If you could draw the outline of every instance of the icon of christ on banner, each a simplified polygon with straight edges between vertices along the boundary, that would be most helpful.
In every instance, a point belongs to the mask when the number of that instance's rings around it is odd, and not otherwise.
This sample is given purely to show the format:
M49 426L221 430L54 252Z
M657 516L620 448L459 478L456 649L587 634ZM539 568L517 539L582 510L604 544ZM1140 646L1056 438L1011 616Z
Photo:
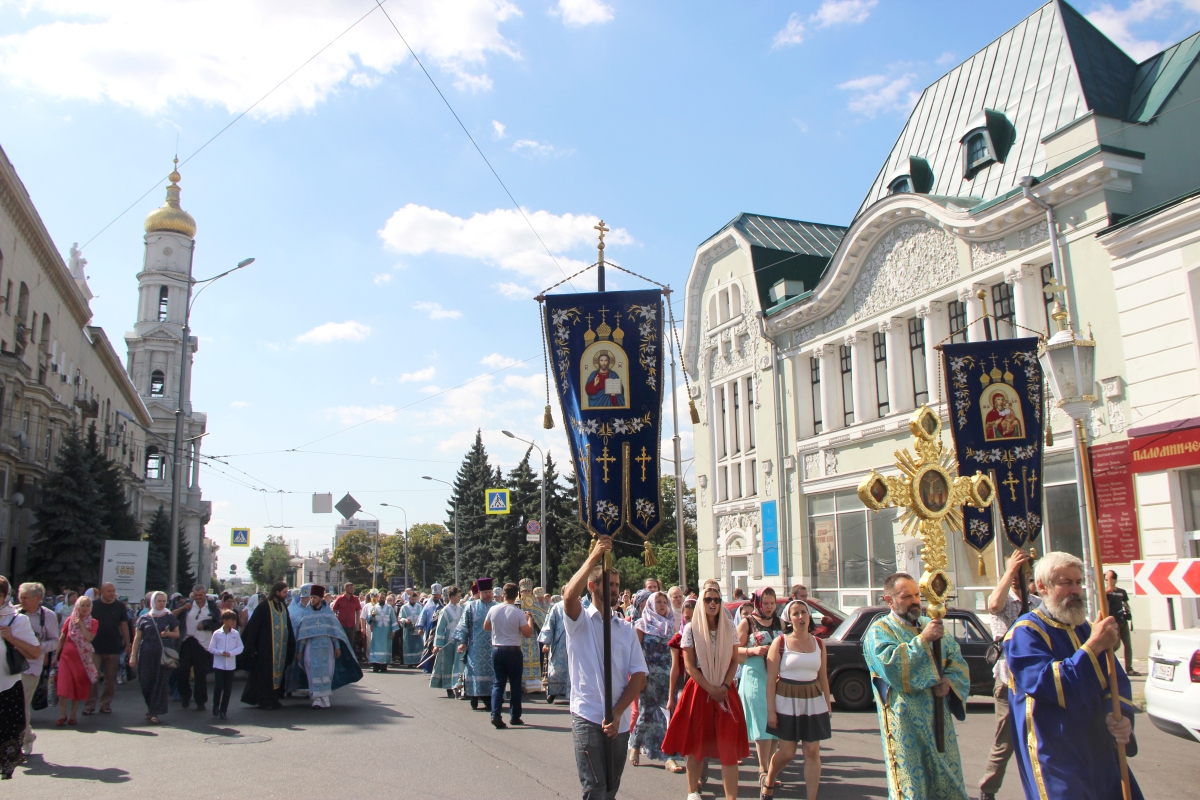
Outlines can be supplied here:
M590 364L592 368L584 384L586 408L627 408L624 384L619 370L624 366L607 347L591 353ZM587 358L589 354L585 354L585 369L587 364Z

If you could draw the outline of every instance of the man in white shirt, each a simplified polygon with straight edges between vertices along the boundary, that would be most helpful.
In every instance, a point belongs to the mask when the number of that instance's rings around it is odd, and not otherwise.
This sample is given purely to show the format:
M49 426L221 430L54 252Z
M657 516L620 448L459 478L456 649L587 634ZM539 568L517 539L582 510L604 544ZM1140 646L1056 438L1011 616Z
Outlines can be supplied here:
M519 592L519 585L509 582L503 588L504 601L489 609L483 625L484 630L491 634L493 667L495 675L491 697L491 722L498 730L508 727L501 718L506 684L510 685L510 725L522 725L522 693L523 657L521 639L533 637L533 627L531 615L516 605Z
M610 617L612 720L606 723L604 713L603 614L602 558L612 547L611 537L601 536L597 540L589 556L567 585L563 602L571 693L572 733L578 773L583 792L583 800L614 800L619 789L628 743L631 716L630 707L646 684L648 670L639 641L632 626L614 614ZM615 570L608 573L611 605L615 606L619 598L620 576ZM586 609L580 601L586 587L591 597L591 604Z
M180 656L177 680L183 708L188 708L193 695L196 702L196 710L203 711L208 699L207 677L212 668L212 656L207 649L215 630L220 626L220 613L215 601L208 598L206 586L197 583L192 590L192 601L174 612L180 620L183 638L180 647ZM194 673L194 691L189 679L189 672Z
M33 731L31 718L33 694L39 683L44 666L46 654L50 654L52 661L59 635L59 619L54 611L41 607L45 592L42 583L25 583L20 586L18 596L20 612L29 622L30 629L39 644L34 658L28 648L16 647L27 658L28 667L21 676L25 700L26 725L24 745L25 755L31 754L36 735ZM25 646L29 641L22 641Z

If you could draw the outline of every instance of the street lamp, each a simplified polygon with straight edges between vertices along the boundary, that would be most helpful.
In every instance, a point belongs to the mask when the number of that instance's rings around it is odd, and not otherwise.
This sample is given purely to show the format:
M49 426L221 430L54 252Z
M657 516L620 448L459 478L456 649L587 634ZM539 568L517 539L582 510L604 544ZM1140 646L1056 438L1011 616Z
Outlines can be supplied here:
M541 448L532 441L519 437L506 429L501 432L506 436L528 444L537 449L542 460L542 473L540 499L540 572L541 584L543 588L547 587L547 555L546 532L546 477L545 456Z
M454 573L455 585L461 589L462 585L460 580L459 559L459 541L458 526L457 503L457 497L452 494L452 500L454 511L454 550L455 556ZM454 486L447 481L429 476L421 476L425 480L434 481L442 483L450 487L452 492L454 491Z
M1096 604L1101 619L1109 616L1106 593L1098 588L1102 572L1102 558L1099 548L1095 497L1091 481L1090 458L1087 449L1084 419L1094 402L1095 342L1091 337L1083 338L1066 324L1068 314L1057 299L1051 315L1058 329L1048 340L1040 344L1038 356L1044 373L1050 381L1058 406L1073 419L1079 481L1083 483L1088 525L1088 542L1091 552L1087 565L1093 574L1087 582L1090 592L1095 592ZM1125 746L1118 743L1118 756L1124 798L1131 797ZM1118 721L1122 716L1119 692L1112 693L1112 716ZM1114 650L1110 648L1106 651L1108 675L1116 675ZM1060 282L1050 288L1058 295L1067 289Z
M401 510L404 516L405 525L404 536L404 568L405 590L409 588L408 582L409 570L408 527L406 510L397 505L384 502L379 505Z
M254 262L254 258L242 259L235 267L208 279L198 281L191 277L195 246L194 239L189 254L187 298L185 305L185 316L181 336L181 352L177 407L175 413L175 429L172 470L171 515L171 531L169 555L168 595L172 595L178 590L176 578L178 562L178 534L181 495L183 434L185 403L190 416L190 358L188 352L188 344L190 337L190 314L193 304L203 290L217 280L245 267ZM192 293L193 286L205 284L193 298Z

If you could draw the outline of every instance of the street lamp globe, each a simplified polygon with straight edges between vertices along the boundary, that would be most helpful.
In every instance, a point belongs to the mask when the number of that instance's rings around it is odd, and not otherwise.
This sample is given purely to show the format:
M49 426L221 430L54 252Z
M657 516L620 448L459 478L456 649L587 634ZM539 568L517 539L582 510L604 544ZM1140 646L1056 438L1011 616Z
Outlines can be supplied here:
M1049 381L1058 406L1073 419L1078 420L1086 416L1096 400L1094 389L1095 359L1095 341L1090 338L1083 338L1065 325L1066 313L1057 302L1052 316L1059 329L1050 339L1039 346L1039 360L1043 370Z

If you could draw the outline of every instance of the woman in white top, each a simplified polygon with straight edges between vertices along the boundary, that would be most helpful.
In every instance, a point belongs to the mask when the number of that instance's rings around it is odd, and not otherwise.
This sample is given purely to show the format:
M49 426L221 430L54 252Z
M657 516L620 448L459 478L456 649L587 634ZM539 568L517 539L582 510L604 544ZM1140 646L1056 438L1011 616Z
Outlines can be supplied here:
M10 779L15 768L25 760L23 749L26 725L24 689L20 672L9 672L7 661L8 650L12 648L26 659L36 658L41 655L40 645L31 628L29 620L8 602L12 590L6 578L0 575L0 779Z
M798 745L803 745L806 798L816 800L821 772L820 741L831 738L830 708L832 701L826 666L826 651L823 642L811 634L811 611L804 601L792 601L783 609L787 634L772 641L767 657L767 694L768 732L780 739L761 787L761 798L772 798L776 783L795 754Z

